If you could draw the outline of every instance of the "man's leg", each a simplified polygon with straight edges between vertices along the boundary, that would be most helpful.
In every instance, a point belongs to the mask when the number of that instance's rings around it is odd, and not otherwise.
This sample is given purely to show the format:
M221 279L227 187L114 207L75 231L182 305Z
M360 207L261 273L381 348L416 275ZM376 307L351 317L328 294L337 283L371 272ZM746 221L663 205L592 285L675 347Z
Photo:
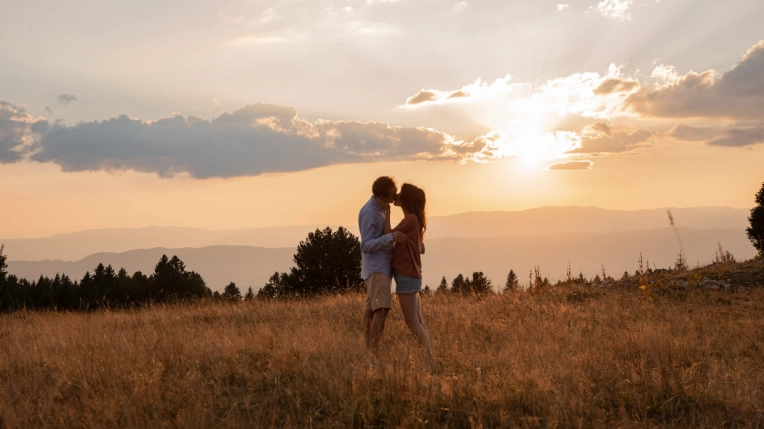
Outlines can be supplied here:
M389 311L389 308L381 308L373 312L373 315L370 326L370 336L369 334L370 349L375 357L378 355L379 343L384 327L386 318Z
M365 305L363 317L363 326L364 338L367 348L371 348L370 336L370 332L372 321L373 315L374 313L369 305Z

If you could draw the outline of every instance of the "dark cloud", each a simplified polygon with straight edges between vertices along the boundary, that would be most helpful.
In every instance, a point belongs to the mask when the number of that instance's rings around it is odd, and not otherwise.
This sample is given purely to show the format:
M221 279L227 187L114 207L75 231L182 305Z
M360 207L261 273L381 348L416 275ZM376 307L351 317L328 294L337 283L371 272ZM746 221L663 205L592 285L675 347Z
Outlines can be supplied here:
M572 161L564 163L554 164L547 169L551 170L589 170L593 166L593 162L588 160L582 161Z
M708 141L718 136L723 130L719 127L708 127L694 126L682 123L680 123L670 130L666 135L682 141Z
M764 41L760 41L750 49L736 66L717 79L714 70L699 73L691 72L668 85L657 89L643 88L626 98L626 108L643 116L656 117L720 117L746 119L764 117Z
M595 123L584 128L581 133L581 147L568 153L586 153L590 154L605 153L620 153L630 151L645 145L656 134L652 131L647 129L635 129L624 126L613 126L603 123Z
M713 146L740 147L764 143L764 124L759 124L743 123L725 127L715 126L693 126L685 124L679 124L667 133L666 135L682 141L703 141Z
M66 106L67 105L72 102L77 100L77 96L70 94L62 94L57 97L57 99L58 103Z
M27 135L35 137L23 146L31 161L56 163L64 171L109 171L132 170L157 174L164 177L185 173L197 178L249 176L270 172L297 171L334 164L407 160L453 160L486 159L494 156L498 134L487 135L468 142L459 141L444 133L432 129L396 127L377 122L366 123L347 121L319 121L312 123L299 118L295 109L278 105L256 104L220 116L213 121L190 116L186 118L178 115L154 121L144 121L123 115L103 121L84 122L68 127L60 123L50 124L42 118L39 124L28 115L22 115L22 120L0 122L0 132L11 137L2 147L8 162L22 160L19 150ZM19 117L19 112L6 109L8 117Z
M593 92L597 95L607 95L612 93L625 92L630 92L639 87L639 83L635 80L612 78L608 78L599 85Z
M0 101L0 163L10 163L22 160L26 151L28 146L32 144L37 136L47 131L49 124L44 118L34 118L30 115L21 107L13 103Z
M411 97L407 98L405 105L416 105L429 102L435 101L439 96L434 92L429 90L420 90L417 94Z
M44 110L50 114L53 114L53 112L51 108L49 106L45 106Z
M458 90L453 92L446 98L452 99L457 98L463 98L471 96L466 92L462 90Z
M740 147L763 143L764 143L764 126L752 126L750 127L731 127L726 130L722 136L708 142L709 145L714 146Z

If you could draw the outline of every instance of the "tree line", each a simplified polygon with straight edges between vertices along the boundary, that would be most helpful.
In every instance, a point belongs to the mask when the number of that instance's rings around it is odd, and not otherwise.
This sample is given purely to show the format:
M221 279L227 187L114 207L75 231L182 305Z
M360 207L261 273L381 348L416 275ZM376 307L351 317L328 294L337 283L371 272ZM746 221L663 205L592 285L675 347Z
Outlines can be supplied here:
M155 266L154 272L147 276L138 270L131 275L123 268L117 271L110 266L98 265L91 274L88 270L82 278L73 280L65 274L58 274L53 278L42 276L37 281L29 281L7 273L7 255L3 254L0 246L0 312L6 312L20 309L93 310L106 307L121 308L144 305L148 303L162 303L194 300L204 298L227 300L240 299L241 295L233 283L225 288L223 295L217 292L213 293L198 273L187 270L184 263L176 256L169 258L164 254ZM250 288L249 294L254 296Z

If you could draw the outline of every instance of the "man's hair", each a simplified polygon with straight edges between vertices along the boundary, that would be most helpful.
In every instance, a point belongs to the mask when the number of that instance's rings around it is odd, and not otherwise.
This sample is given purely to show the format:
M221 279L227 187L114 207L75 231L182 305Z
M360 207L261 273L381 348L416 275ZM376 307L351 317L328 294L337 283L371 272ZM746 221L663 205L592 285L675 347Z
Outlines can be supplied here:
M388 196L390 188L397 188L394 179L388 176L381 176L375 180L372 186L372 192L375 197L383 198Z

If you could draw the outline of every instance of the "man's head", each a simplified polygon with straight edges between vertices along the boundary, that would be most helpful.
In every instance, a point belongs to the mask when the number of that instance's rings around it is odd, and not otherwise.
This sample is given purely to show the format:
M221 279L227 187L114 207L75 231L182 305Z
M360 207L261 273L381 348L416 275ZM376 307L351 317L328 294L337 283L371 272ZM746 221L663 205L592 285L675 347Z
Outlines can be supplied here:
M375 180L372 186L372 192L375 197L389 204L393 203L395 201L397 193L397 187L393 178L386 176L382 176Z

